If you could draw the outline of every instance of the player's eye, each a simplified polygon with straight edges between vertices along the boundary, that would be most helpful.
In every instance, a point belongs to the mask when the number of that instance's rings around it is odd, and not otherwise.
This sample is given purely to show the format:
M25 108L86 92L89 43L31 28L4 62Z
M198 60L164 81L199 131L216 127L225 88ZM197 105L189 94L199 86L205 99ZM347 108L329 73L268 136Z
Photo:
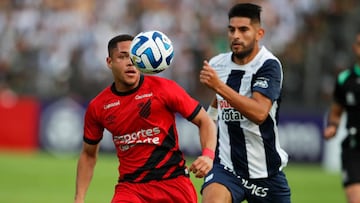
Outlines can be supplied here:
M228 29L229 32L233 33L235 30L235 28L231 26L229 26Z
M117 57L122 60L129 59L130 56L129 53L122 53Z

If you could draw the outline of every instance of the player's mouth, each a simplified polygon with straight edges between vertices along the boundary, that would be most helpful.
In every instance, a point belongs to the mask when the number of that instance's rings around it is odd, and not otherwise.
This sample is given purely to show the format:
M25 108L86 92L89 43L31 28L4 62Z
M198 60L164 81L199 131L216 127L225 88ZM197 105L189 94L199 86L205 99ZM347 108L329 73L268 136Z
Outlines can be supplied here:
M242 43L238 42L234 42L233 41L232 46L234 49L239 49L244 47L244 45Z
M125 71L126 74L130 76L136 75L138 73L136 69L129 69Z

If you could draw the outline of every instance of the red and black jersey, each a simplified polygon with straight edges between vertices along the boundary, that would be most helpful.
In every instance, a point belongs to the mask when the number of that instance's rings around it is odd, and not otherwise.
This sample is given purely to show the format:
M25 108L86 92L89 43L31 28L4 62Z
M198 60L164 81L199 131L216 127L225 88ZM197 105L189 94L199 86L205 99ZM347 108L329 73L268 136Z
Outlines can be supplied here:
M197 115L201 108L200 103L191 97L178 85L174 81L155 76L148 76L141 75L140 79L140 83L138 87L128 92L117 92L114 84L105 89L91 101L86 112L84 128L84 141L89 144L98 144L102 138L104 129L112 133L114 143L116 148L119 161L119 181L140 182L146 182L150 180L156 180L165 179L188 174L182 152L179 150L178 137L175 121L175 114L178 113L188 120L192 120Z

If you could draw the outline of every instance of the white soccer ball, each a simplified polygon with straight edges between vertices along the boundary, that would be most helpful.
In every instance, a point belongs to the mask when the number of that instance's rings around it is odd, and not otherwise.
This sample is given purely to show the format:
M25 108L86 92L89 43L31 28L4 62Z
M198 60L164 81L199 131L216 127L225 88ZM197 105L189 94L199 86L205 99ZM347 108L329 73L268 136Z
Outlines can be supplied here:
M161 72L170 67L172 61L174 56L174 51L172 43L170 39L163 33L159 31L153 30L155 31L150 31L142 32L135 36L131 44L130 51L130 57L133 63L141 72L151 74L155 74Z

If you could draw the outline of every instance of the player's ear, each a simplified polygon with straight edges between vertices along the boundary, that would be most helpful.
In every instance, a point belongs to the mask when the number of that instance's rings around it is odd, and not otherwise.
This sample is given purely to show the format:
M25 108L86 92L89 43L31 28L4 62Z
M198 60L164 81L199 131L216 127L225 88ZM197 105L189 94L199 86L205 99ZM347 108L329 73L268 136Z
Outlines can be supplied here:
M112 69L110 68L112 68L111 64L112 66L112 61L111 57L107 57L106 60L106 61L108 68Z
M265 30L264 29L260 27L260 28L257 29L257 32L256 37L257 41L260 41L263 37L265 34Z

